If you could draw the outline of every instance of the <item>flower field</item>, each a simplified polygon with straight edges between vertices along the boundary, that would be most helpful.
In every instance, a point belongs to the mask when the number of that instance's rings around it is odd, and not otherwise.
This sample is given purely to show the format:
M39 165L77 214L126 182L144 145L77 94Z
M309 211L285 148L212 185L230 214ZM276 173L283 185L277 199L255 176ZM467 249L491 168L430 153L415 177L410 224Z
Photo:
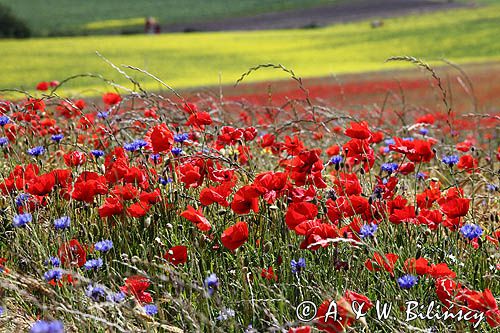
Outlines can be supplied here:
M320 86L310 88L292 72L283 67L296 86L273 95L272 91L241 97L199 93L184 97L173 90L169 96L150 92L128 75L134 90L112 86L97 100L61 97L66 86L58 81L37 83L35 93L13 95L0 99L1 193L0 253L0 330L7 332L322 332L392 332L397 331L440 332L492 331L500 326L500 224L499 220L500 118L494 92L487 84L475 86L462 71L444 80L428 66L429 80L348 84L322 91ZM386 317L381 314L382 304L391 305ZM255 73L251 69L242 79Z

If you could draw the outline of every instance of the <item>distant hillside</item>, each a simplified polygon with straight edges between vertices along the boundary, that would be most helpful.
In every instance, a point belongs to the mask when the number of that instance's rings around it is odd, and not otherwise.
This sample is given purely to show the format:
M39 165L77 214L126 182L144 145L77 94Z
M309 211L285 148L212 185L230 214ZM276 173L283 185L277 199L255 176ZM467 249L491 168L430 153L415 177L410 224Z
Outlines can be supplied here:
M273 11L280 11L290 9L306 8L345 1L346 0L243 0L231 1L229 5L227 0L100 0L0 0L1 3L10 7L16 15L25 20L33 31L33 34L38 36L84 34L121 33L132 33L142 31L145 17L153 15L162 25L169 24L208 21L225 18L248 16Z

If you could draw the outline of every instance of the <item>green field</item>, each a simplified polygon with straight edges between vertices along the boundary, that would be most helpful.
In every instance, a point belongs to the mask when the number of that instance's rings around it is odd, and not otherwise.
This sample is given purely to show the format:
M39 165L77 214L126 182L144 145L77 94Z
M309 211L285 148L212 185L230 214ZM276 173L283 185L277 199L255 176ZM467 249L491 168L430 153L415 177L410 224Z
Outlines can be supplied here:
M396 55L412 55L432 62L444 58L460 63L496 60L500 59L500 24L500 6L466 9L385 20L383 28L371 29L369 22L353 23L318 29L248 32L237 32L120 36L104 36L0 41L1 67L0 88L22 88L32 90L36 82L44 80L62 80L69 76L82 73L98 73L125 85L126 80L94 53L98 51L117 65L125 64L140 67L156 75L169 84L177 88L211 85L221 83L233 83L250 67L264 63L280 63L295 70L297 74L304 77L378 70L405 66L399 63L383 63L388 57ZM105 84L95 79L78 79L69 88L85 94L97 94L107 89ZM284 74L277 71L264 70L250 76L250 80L276 79L283 78ZM139 73L128 71L150 89L159 89L159 84Z
M34 35L38 36L89 33L87 34L114 32L118 33L142 31L145 17L153 16L162 24L199 22L200 21L257 14L272 11L309 7L329 3L338 2L342 0L244 0L232 1L230 7L224 0L184 0L180 1L170 0L50 0L0 0L1 3L11 8L16 15L25 20L32 29Z

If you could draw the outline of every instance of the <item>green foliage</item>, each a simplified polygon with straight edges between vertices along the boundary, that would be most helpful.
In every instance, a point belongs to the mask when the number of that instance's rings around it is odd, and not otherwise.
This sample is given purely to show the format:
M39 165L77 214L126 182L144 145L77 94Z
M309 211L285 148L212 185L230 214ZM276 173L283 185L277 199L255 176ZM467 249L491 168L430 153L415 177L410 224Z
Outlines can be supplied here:
M244 0L232 1L230 7L225 0L184 0L180 1L172 0L108 0L104 1L96 0L75 1L71 0L46 0L42 1L24 0L0 0L0 3L7 4L13 8L14 12L28 22L36 36L80 34L102 32L118 32L129 31L138 32L142 31L145 17L153 16L162 24L195 22L230 17L235 17L288 9L309 7L326 3L338 2L340 0L268 0L264 1L256 0ZM110 27L105 25L111 20L123 21L122 25ZM130 25L130 19L141 20L142 22ZM92 29L92 26L98 26L102 25L101 29Z
M30 30L24 21L15 16L9 8L1 4L0 5L0 38L3 37L11 38L9 37L20 38L25 38L29 37L31 33Z

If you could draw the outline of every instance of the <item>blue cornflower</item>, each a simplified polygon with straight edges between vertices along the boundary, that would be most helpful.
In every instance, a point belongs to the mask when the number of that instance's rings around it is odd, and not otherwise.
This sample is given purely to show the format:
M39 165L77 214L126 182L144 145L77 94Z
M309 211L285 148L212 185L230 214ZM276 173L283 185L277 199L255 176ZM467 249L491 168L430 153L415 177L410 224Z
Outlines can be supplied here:
M24 203L29 200L30 196L29 194L25 193L20 193L16 198L15 200L16 206L21 207L19 206L23 206Z
M6 116L0 116L0 126L4 127L6 125L9 123L10 123L10 118Z
M411 275L407 274L409 275L405 275L397 279L397 281L400 287L404 289L409 289L416 285L418 281L418 278L415 276Z
M333 164L338 165L343 161L343 157L340 155L336 155L334 156L330 159L330 163Z
M100 150L91 150L91 154L95 157L97 157L95 158L101 157L105 155L104 151Z
M411 141L409 142L414 141L414 138L412 137L406 137L404 138L403 139L403 140L407 141Z
M44 278L47 282L54 281L54 282L58 281L62 279L63 273L60 269L56 268L48 271L44 273Z
M64 135L62 134L54 134L56 135L52 135L51 138L52 141L59 142L64 138Z
M59 258L57 257L49 257L48 259L44 261L44 265L47 266L50 264L51 265L54 267L59 267L61 263Z
M66 229L70 227L71 221L70 223L70 218L66 216L64 216L55 220L54 221L54 225L55 229L60 230Z
M207 288L209 297L210 296L212 296L216 289L217 290L219 286L219 280L214 272L205 279L204 284L205 288Z
M26 214L21 214L14 216L13 221L14 228L15 227L23 227L28 223L32 221L32 215L29 213L24 213Z
M388 139L385 139L384 142L386 146L393 145L395 144L395 140L392 138Z
M222 321L228 320L230 318L235 316L235 311L232 309L228 308L224 308L219 312L219 316L216 317L217 320Z
M465 224L460 230L462 236L471 240L477 238L481 236L483 232L483 230L479 225L471 224Z
M494 192L499 190L499 187L493 184L487 184L486 186L486 190L489 192Z
M31 328L29 332L32 333L63 333L64 331L64 327L62 322L58 320L52 321L47 321L39 320L34 323Z
M396 163L385 163L381 165L381 170L386 172L391 173L395 172L398 168L398 164Z
M0 316L2 316L4 314L5 310L3 306L0 306Z
M178 143L182 143L188 140L189 138L189 134L187 133L183 133L179 134L175 134L174 137L174 141Z
M89 284L86 289L85 294L94 301L97 302L104 298L105 294L106 294L104 289L103 287L99 285L95 285Z
M124 300L126 296L123 292L119 291L120 292L114 293L107 295L106 300L109 302L119 303L123 301Z
M423 180L427 177L426 176L423 172L418 172L415 177L416 177L417 180Z
M429 131L428 130L427 128L422 128L419 130L419 134L423 135L423 136L427 135Z
M299 258L298 262L293 259L291 261L291 270L292 274L296 274L300 272L306 268L306 263L305 258Z
M8 145L9 141L10 140L6 137L0 137L0 146L3 147L7 145Z
M0 116L0 126L2 126L2 127L9 123L10 123L10 118L7 116Z
M362 238L373 237L378 228L377 224L371 223L370 224L366 224L361 227L360 230L360 237Z
M106 252L113 248L113 242L110 240L103 240L103 241L96 242L94 246L95 250L102 252Z
M442 162L450 167L451 167L459 162L459 157L455 155L450 155L442 158Z
M104 112L99 112L97 113L97 117L103 119L107 118L110 115L108 114L110 113L106 112L102 111Z
M27 150L27 152L29 155L34 156L34 157L39 156L45 153L45 148L42 146L36 146L38 147L34 147Z
M103 265L103 260L100 258L95 259L87 260L84 265L84 268L87 270L96 270L102 267Z
M148 146L147 145L146 141L139 139L140 140L136 140L130 143L125 144L123 148L128 151L133 152L138 150L146 146Z
M143 308L146 314L150 316L152 316L158 313L158 309L156 305L152 304L148 304L143 307Z
M153 162L154 163L158 163L160 159L160 155L158 154L152 154L151 153L150 158Z
M160 184L165 186L166 185L173 182L174 181L170 178L164 179L166 178L160 177L159 178L159 182Z
M183 150L182 149L178 147L175 147L171 149L171 151L174 156L178 156L182 154L183 152Z

